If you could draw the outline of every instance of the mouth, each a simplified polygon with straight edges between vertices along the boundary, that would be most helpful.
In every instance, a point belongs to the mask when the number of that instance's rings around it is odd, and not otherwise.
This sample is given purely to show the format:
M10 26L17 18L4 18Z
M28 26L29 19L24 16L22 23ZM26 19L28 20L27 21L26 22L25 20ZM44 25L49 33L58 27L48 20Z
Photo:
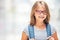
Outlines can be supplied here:
M39 16L38 17L43 19L45 17Z

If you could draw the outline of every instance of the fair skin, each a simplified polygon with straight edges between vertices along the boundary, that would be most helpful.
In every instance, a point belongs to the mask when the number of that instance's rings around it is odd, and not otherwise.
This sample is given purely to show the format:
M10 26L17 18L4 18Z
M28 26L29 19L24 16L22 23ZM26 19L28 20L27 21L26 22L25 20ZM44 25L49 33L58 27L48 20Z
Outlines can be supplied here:
M48 16L45 14L43 14L43 12L41 13L38 12L42 11L46 10L45 9L44 5L37 5L39 6L35 9L40 11L35 11L36 24L35 25L36 28L43 30L47 27L46 26L43 21L44 21L44 19ZM51 39L54 38L54 40L58 40L56 31L49 39L49 40L53 40ZM24 31L22 34L22 39L20 40L27 40L28 38L28 37Z
M22 34L22 39L20 40L27 40L28 38L28 37L24 31Z
M46 17L47 15L42 14L44 13L40 13L40 11L45 11L45 7L44 6L39 4L35 10L38 10L36 11L35 12L36 24L34 25L38 28L42 29L45 28L45 25L43 21ZM45 14L46 14L46 13L45 12ZM42 26L43 26L43 27L42 28Z

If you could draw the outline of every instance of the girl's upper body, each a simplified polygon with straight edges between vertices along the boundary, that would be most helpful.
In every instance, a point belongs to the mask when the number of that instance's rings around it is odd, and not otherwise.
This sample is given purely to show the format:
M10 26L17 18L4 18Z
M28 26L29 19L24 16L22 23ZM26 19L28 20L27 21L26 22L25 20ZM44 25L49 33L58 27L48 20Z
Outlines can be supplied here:
M34 25L34 30L35 40L47 40L48 36L47 38L47 34L46 29L42 29L44 30L38 28L35 26ZM24 30L23 32L25 32L25 33L29 38L29 34L28 25ZM51 35L53 35L56 31L54 27L52 25L51 27ZM28 39L30 40L30 38Z
M38 1L33 5L30 18L30 25L34 27L35 40L47 40L48 36L47 38L46 25L47 24L49 24L50 16L50 15L49 11L48 6L45 2L42 1ZM29 37L29 40L30 40L29 35L28 27L26 28L25 28L22 34L22 40L27 40ZM52 34L50 38L49 39L49 40L53 40L51 39L54 38L54 40L58 40L57 35L57 33L54 27L51 26L51 32Z

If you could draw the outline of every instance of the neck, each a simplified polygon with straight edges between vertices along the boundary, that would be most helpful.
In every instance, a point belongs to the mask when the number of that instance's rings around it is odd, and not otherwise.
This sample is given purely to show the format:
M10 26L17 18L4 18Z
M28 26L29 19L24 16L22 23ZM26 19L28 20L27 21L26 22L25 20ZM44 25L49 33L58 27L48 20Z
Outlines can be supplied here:
M35 26L39 28L45 28L45 26L44 22L40 21L36 21L36 22Z

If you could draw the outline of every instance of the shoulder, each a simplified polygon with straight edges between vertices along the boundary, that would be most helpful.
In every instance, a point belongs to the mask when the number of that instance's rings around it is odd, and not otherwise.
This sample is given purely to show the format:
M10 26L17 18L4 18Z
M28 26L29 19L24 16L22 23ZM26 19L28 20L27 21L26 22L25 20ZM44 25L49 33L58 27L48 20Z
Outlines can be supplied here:
M23 33L24 31L26 35L29 36L28 26L30 25L28 25L24 28Z

